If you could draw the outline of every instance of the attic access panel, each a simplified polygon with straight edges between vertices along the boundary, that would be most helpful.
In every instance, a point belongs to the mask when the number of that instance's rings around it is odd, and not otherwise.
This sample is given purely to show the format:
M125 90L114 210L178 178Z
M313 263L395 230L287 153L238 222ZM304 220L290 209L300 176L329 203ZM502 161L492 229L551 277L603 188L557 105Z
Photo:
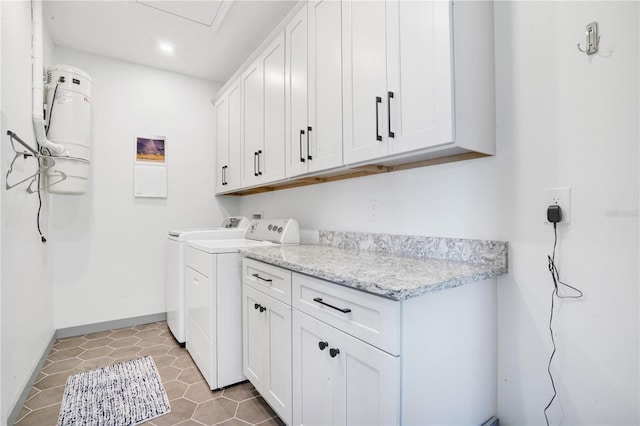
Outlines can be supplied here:
M220 26L222 20L233 0L188 1L142 0L135 0L140 4L168 13L172 15L198 23L206 26L211 27L216 23L216 27Z

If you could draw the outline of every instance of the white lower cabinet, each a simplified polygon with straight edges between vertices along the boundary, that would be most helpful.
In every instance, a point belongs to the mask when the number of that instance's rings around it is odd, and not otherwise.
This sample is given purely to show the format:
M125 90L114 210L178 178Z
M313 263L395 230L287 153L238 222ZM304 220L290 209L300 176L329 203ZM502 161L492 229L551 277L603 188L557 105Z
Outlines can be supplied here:
M284 422L290 425L442 425L481 424L497 413L497 327L496 282L494 278L401 301L396 301L268 264L245 258L243 264L244 373Z
M400 379L399 358L388 354L295 309L293 315L293 425L387 425L398 424L400 416L399 403L399 383Z
M285 423L291 424L291 307L256 289L245 283L243 287L243 371L245 375L265 400Z

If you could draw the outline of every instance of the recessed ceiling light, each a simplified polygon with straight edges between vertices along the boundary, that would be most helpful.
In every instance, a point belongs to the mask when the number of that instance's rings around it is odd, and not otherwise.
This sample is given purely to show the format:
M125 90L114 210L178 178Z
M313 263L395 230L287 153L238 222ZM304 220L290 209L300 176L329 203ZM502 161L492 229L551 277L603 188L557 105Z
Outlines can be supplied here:
M170 45L165 43L161 43L159 47L160 47L161 50L167 53L169 53L173 52L173 47Z

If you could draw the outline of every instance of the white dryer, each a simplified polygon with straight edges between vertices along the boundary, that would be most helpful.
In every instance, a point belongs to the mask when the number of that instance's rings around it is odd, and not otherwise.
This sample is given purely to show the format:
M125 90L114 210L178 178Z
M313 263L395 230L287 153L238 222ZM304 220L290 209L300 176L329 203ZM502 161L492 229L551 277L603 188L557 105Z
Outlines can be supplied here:
M198 228L180 229L169 231L166 246L166 272L165 276L167 320L168 325L176 340L184 347L186 339L186 304L185 281L185 248L188 241L201 240L243 239L246 230L251 221L244 217L226 217L219 228Z
M238 252L241 248L272 245L299 244L300 238L298 223L292 219L262 219L252 220L244 239L195 241L189 242L186 251L187 337L186 348L205 378L211 389L218 389L245 380L242 364L242 257Z

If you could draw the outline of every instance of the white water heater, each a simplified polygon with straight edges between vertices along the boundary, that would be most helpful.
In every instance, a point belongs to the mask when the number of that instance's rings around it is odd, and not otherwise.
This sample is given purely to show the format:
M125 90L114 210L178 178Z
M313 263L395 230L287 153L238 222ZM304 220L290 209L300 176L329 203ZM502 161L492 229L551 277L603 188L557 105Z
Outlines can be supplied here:
M66 151L64 155L54 156L55 166L47 170L47 185L49 193L62 194L81 194L86 192L88 185L90 158L89 140L90 136L90 94L91 78L87 73L77 68L65 65L55 65L47 68L46 100L47 107L46 125L46 138L50 141L64 147ZM64 173L67 179L61 179Z

